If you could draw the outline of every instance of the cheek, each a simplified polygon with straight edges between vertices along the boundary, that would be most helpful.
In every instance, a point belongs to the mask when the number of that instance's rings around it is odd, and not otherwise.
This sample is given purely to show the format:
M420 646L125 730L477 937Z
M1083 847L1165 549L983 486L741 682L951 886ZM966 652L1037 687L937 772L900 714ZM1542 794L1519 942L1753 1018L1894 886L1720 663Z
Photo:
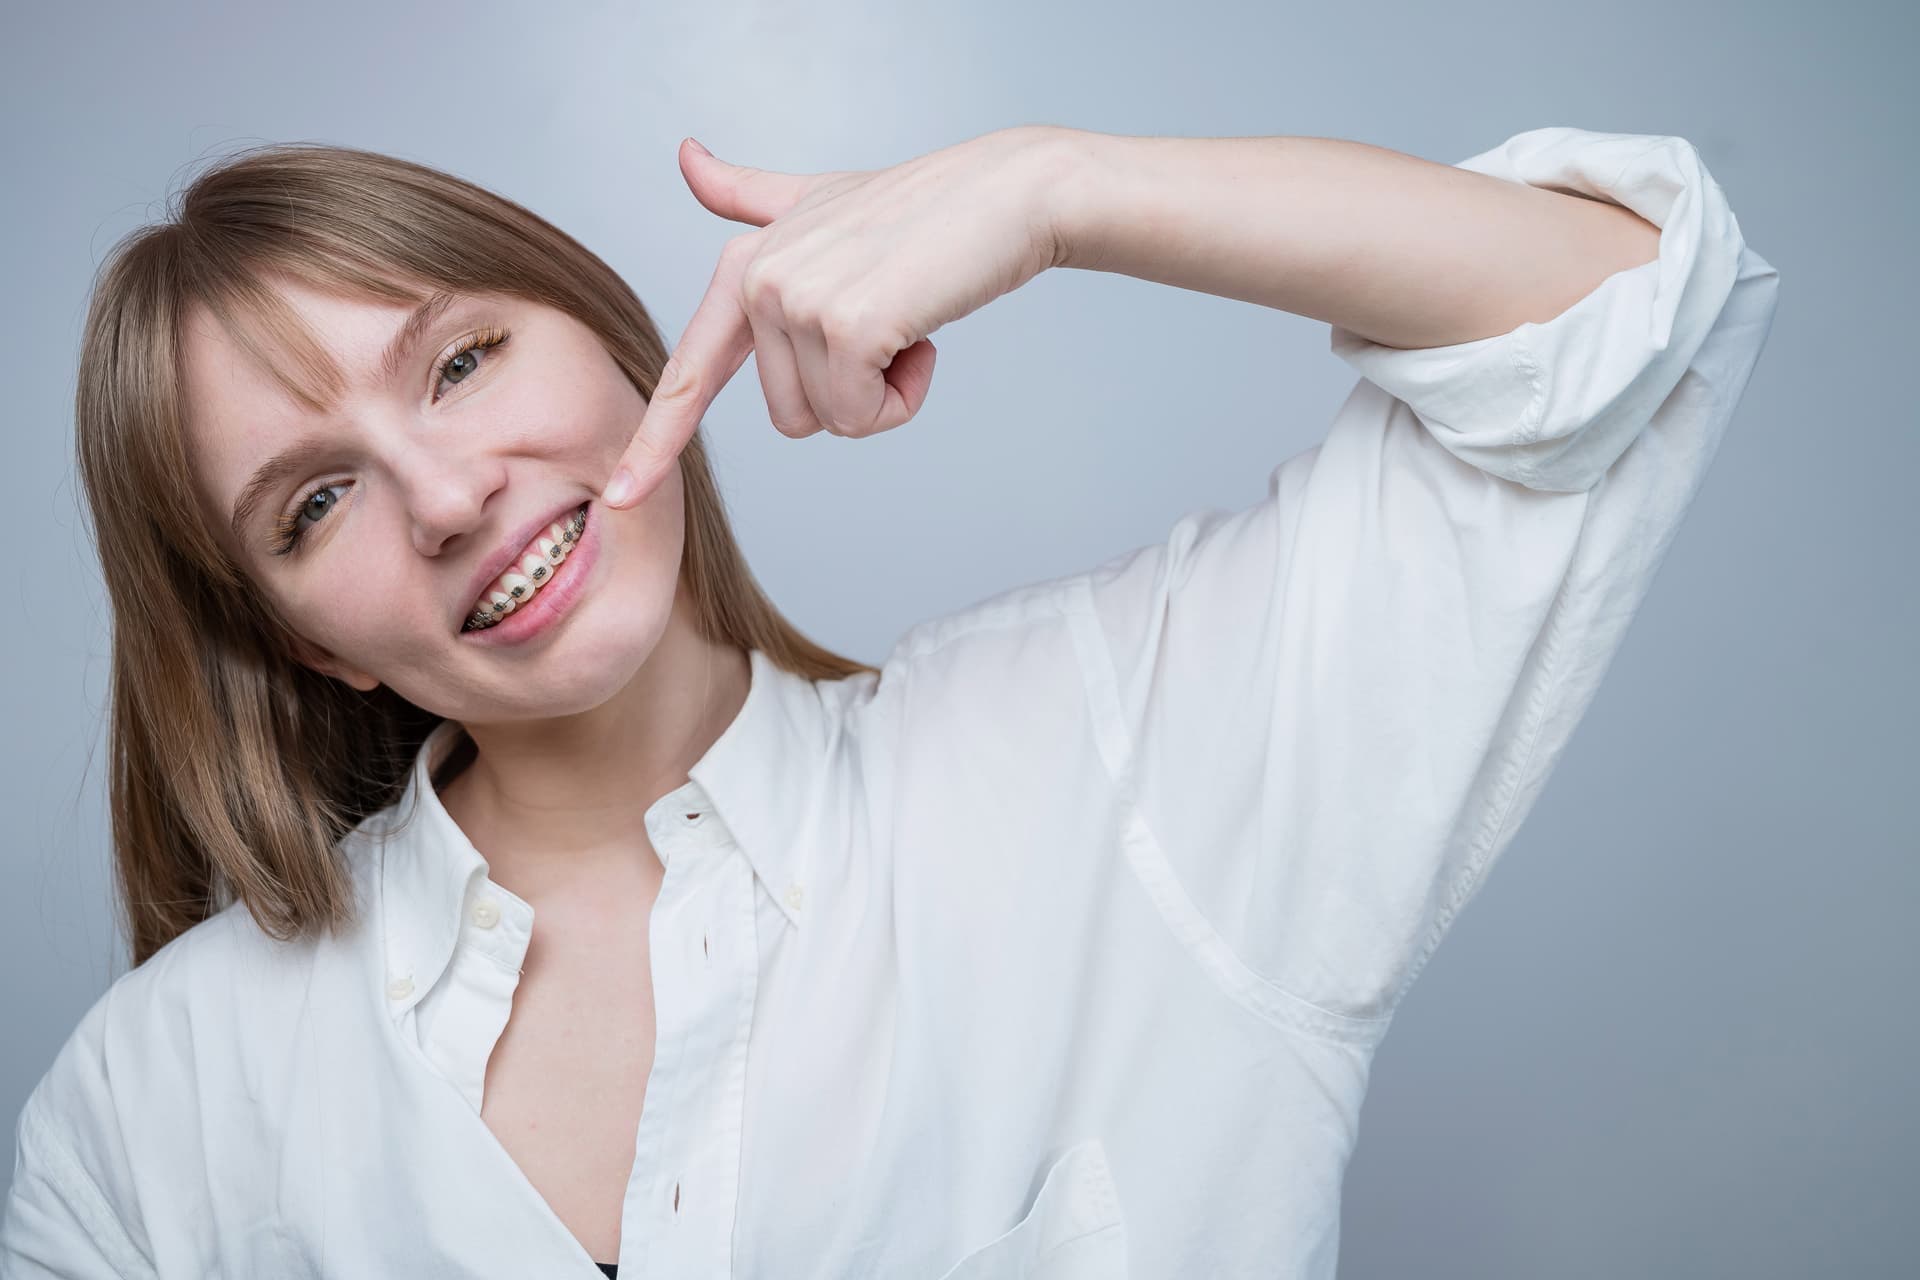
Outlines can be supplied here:
M581 444L592 453L597 476L603 479L617 466L631 445L647 411L649 401L621 375L595 381L595 394L580 403Z
M685 534L681 486L676 474L635 508L615 511L599 506L593 518L599 522L600 547L594 573L600 598L593 607L607 629L604 638L620 635L634 636L660 625L676 605L684 557Z
M391 568L378 572L331 572L304 587L300 600L288 607L302 634L318 642L344 661L372 670L406 664L407 653L419 651L420 627L432 623L436 597L426 584L403 581Z
M503 437L531 453L576 465L585 462L598 478L609 474L630 445L644 415L647 401L621 376L607 377L597 367L542 369L542 378L516 378L510 390L503 377L501 392L489 402L489 413L497 414Z
M630 557L641 571L651 577L670 581L677 576L684 551L685 527L684 483L677 469L639 506L624 511L608 513L603 506L600 514L610 514L622 522L620 539L623 556Z

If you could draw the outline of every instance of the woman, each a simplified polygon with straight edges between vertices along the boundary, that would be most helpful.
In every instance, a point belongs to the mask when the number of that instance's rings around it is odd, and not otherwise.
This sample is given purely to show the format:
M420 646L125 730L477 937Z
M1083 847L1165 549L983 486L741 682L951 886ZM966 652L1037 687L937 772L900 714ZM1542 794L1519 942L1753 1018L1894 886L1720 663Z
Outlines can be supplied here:
M8 1277L410 1275L1095 1276L1334 1275L1341 1185L1372 1057L1403 995L1524 818L1589 701L1712 458L1769 331L1778 281L1684 139L1541 128L1451 167L1331 138L1157 139L1022 126L880 170L799 177L738 168L683 144L682 173L706 207L745 224L670 361L645 309L603 262L525 210L446 175L364 151L268 147L197 179L167 225L135 235L101 273L85 335L77 408L81 469L115 613L111 804L134 962L85 1015L24 1107L0 1253ZM756 589L728 528L697 423L751 350L778 430L866 436L910 420L931 385L933 330L1057 265L1114 271L1289 309L1330 323L1333 350L1362 373L1323 443L1276 466L1256 506L1188 514L1162 541L915 625L876 669L807 642Z

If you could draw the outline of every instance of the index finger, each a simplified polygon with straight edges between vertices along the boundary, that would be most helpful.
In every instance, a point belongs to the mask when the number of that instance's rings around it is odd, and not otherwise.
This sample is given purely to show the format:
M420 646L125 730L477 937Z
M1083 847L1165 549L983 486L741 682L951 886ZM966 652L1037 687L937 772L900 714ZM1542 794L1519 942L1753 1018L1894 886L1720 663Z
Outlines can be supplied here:
M605 504L618 510L633 506L650 494L665 478L717 394L741 368L752 349L752 331L740 297L740 256L724 253L706 293L666 365L635 434L602 495ZM622 470L630 474L633 484L623 491Z

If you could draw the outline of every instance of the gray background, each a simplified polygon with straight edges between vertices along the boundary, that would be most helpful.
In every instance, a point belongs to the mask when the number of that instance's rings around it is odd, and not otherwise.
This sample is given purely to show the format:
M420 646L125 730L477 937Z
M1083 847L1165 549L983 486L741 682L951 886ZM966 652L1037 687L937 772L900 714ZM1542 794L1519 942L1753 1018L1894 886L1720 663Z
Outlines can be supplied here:
M1 1176L12 1167L12 1117L81 1013L127 962L110 924L103 782L107 615L70 461L72 380L90 273L116 238L159 215L165 194L219 154L257 141L322 140L391 151L477 180L555 220L622 271L675 342L736 225L700 208L678 175L673 148L690 133L733 162L797 172L882 167L1000 126L1042 121L1118 134L1348 136L1451 163L1539 125L1681 135L1699 147L1754 247L1783 273L1776 327L1720 456L1590 712L1522 833L1418 983L1379 1054L1344 1203L1342 1276L1876 1276L1913 1273L1920 1237L1914 1010L1920 838L1914 813L1916 441L1913 423L1914 9L1902 4L1253 4L978 3L921 10L890 3L533 6L476 0L458 6L11 5L0 52L7 306L0 355L8 404L0 524L14 556L0 735L0 983ZM1106 273L1057 271L939 332L936 382L919 418L874 440L785 439L770 426L756 372L744 365L706 418L735 523L757 574L795 622L830 646L876 662L908 624L1155 540L1187 509L1251 505L1277 461L1317 442L1356 375L1329 352L1323 323Z

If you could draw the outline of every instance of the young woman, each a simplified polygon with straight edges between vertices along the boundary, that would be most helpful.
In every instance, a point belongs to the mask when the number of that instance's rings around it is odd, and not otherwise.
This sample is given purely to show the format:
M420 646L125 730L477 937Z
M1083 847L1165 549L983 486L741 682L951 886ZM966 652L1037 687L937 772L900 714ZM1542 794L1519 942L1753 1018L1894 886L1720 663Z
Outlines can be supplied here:
M77 392L79 463L114 611L111 799L119 883L134 964L87 1012L24 1106L0 1246L6 1276L1333 1276L1342 1183L1373 1054L1410 985L1524 819L1595 691L1718 445L1770 329L1778 274L1746 245L1723 193L1684 139L1537 128L1452 167L1340 139L1148 139L1022 126L875 171L796 176L738 168L683 144L682 173L705 206L743 224L671 360L643 305L602 261L528 211L447 175L366 151L295 145L246 152L194 181L169 219L120 245L96 282ZM1259 504L1184 516L1164 540L911 627L877 669L809 642L759 592L732 538L698 422L751 350L778 430L866 436L911 420L931 385L933 330L1059 265L1125 273L1316 316L1361 375L1321 444L1275 466Z

